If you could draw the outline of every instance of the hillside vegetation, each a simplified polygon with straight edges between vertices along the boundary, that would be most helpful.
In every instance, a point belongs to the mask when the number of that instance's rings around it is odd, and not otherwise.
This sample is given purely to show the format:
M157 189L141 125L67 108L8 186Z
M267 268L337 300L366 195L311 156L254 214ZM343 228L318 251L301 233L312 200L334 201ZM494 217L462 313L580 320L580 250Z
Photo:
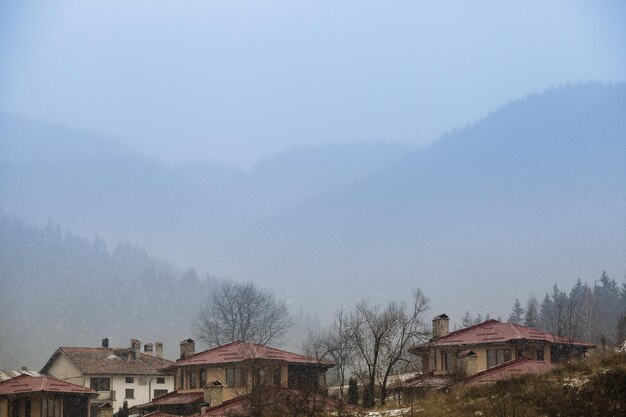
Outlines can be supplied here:
M612 353L598 354L588 359L577 360L562 364L549 373L542 375L529 375L489 385L453 389L450 393L433 393L415 402L405 415L410 416L444 417L454 416L459 417L537 417L544 416L551 417L584 416L591 417L626 416L626 352Z

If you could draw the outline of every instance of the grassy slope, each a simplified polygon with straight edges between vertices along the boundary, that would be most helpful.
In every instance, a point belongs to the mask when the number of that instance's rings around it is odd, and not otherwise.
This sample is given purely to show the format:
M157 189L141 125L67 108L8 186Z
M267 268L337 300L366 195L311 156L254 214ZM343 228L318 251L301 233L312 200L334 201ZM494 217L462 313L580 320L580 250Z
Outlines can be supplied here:
M490 417L587 416L617 417L626 415L626 353L608 353L591 357L585 360L573 361L559 366L549 373L538 376L527 376L483 386L458 388L447 394L441 393L434 393L418 401L405 416L441 417L445 416L468 417Z

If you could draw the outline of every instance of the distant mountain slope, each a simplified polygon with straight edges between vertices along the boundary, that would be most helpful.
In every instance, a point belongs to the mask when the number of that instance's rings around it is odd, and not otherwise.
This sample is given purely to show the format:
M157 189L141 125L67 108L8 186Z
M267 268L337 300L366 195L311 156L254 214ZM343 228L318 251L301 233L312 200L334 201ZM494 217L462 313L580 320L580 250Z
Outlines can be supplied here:
M208 162L191 163L175 167L166 167L124 148L109 138L61 126L0 114L0 208L37 222L53 218L83 235L101 234L109 241L130 240L181 265L196 265L205 270L213 270L205 255L220 247L225 238L240 236L245 228L265 218L290 209L310 199L360 180L393 164L409 153L412 148L401 144L362 144L296 148L265 159L250 171L244 171Z
M426 148L417 150L395 144L362 144L295 149L264 160L250 172L201 163L167 168L106 141L82 151L84 135L45 125L28 128L6 128L16 122L9 116L0 116L0 155L14 142L37 144L42 137L67 143L61 151L30 155L31 144L10 157L0 156L0 208L41 223L50 216L83 235L103 234L107 241L129 240L180 265L192 265L222 277L255 281L275 289L292 304L322 315L365 296L381 301L407 294L410 287L421 286L438 309L459 317L466 311L505 315L517 295L543 291L555 281L569 288L577 277L591 282L602 269L618 277L626 272L626 85L583 84L558 88L505 105L482 120L447 135Z
M256 228L247 244L219 254L234 276L252 269L265 280L277 282L286 294L303 293L312 307L321 303L335 306L361 295L389 299L415 285L424 288L439 308L460 316L466 309L505 315L517 294L543 290L556 281L570 286L577 277L592 280L602 268L622 275L626 268L626 85L585 84L555 89L505 105L481 121L450 134L369 179L311 201ZM240 252L248 255L242 263L234 262Z

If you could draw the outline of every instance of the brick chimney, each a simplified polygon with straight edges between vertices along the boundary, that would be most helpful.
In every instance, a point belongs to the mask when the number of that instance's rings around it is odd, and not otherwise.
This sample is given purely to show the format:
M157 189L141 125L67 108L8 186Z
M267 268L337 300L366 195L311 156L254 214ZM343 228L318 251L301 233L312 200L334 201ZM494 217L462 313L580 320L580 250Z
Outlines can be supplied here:
M190 338L184 340L180 342L180 359L182 359L190 357L194 355L195 353L195 342Z
M163 343L161 342L155 342L156 357L159 358L163 358Z
M459 353L457 359L457 369L461 371L465 377L472 376L478 372L477 363L477 356L475 352L470 350Z
M223 385L219 381L215 380L207 385L203 390L204 394L204 401L207 405L206 404L206 409L218 406L223 404Z
M131 358L132 360L136 360L140 358L141 348L141 343L139 340L135 339L131 339Z
M153 345L152 343L148 343L144 345L144 353L148 355L153 356Z
M435 339L440 337L445 336L449 333L449 318L446 314L442 314L433 318L432 322L433 334L433 338Z
M109 346L109 339L107 338L103 338L102 341L102 347L104 348L108 348Z

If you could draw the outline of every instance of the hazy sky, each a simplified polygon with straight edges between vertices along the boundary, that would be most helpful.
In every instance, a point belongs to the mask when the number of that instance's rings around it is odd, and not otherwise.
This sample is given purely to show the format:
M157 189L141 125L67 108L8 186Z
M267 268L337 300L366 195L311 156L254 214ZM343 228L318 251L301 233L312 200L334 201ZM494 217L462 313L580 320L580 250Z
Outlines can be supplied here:
M626 1L367 1L363 0L265 1L62 0L0 2L0 111L66 124L112 135L141 152L169 163L204 158L247 167L261 156L295 145L380 140L425 143L453 127L461 127L512 99L568 82L626 80Z

